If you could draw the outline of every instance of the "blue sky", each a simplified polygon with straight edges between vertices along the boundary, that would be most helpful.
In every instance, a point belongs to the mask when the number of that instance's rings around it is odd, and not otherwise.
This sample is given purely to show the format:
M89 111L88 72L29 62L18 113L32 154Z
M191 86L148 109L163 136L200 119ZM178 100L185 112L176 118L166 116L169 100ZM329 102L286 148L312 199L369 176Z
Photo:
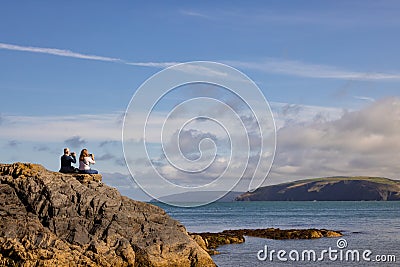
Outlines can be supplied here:
M104 160L99 160L98 168L105 172L127 173L120 144L121 119L130 99L137 88L152 75L173 63L203 60L222 62L237 68L255 81L271 105L278 124L278 141L277 168L268 181L272 183L313 175L311 164L290 161L283 150L287 146L285 135L293 127L305 134L315 127L315 117L322 118L330 134L337 133L335 140L346 137L339 135L335 126L355 118L383 114L393 116L399 94L400 70L400 34L400 3L395 1L256 1L249 3L245 1L149 1L145 3L122 1L117 4L106 1L70 1L66 3L50 1L31 2L25 1L3 1L0 5L0 88L1 95L0 116L0 162L27 161L40 163L53 170L58 169L58 158L63 146L87 146ZM364 174L349 163L363 161L361 150L356 146L347 154L354 155L345 162L326 169L326 175ZM397 169L377 164L383 169L375 175L393 177ZM309 147L323 149L315 156L327 155L322 144ZM331 146L328 151L339 149L338 142L328 142ZM382 153L381 162L392 154ZM386 132L373 133L387 138ZM345 112L361 112L358 116ZM394 129L390 136L397 136ZM299 152L309 151L303 147Z

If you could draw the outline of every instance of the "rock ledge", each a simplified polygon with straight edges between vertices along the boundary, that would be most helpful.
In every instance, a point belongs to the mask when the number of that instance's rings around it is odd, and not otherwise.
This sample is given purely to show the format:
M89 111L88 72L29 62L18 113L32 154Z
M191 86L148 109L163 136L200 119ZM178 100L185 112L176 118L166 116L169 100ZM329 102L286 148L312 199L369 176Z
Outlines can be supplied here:
M325 237L339 237L343 236L341 232L323 229L294 229L282 230L278 228L267 228L265 229L249 229L227 230L217 233L190 233L193 239L204 249L211 255L219 254L215 249L222 245L231 244L239 244L245 242L245 236L258 237L262 238L282 240L289 239L315 239Z

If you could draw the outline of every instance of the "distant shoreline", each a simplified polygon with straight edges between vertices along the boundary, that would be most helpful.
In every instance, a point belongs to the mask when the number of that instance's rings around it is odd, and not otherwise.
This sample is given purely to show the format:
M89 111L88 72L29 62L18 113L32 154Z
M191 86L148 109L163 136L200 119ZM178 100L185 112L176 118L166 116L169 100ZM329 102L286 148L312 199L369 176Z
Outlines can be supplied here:
M400 201L400 181L379 177L346 177L337 177L317 178L267 186L259 188L253 192L229 192L211 191L184 193L164 196L159 199L152 199L148 203L155 203L160 202L172 204L187 203L203 203L212 196L214 200L217 196L223 196L215 202L252 201L306 201L310 202L317 201Z
M400 181L379 177L329 177L327 178L320 178L296 181L294 182L262 187L252 192L243 193L234 200L238 201L400 201Z

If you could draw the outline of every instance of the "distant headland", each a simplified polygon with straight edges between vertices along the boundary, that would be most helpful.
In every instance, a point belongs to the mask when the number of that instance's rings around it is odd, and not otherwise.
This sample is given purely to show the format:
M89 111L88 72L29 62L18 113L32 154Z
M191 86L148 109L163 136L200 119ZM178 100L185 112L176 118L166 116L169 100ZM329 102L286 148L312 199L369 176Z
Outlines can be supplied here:
M287 183L263 187L259 188L253 192L244 193L236 197L235 201L400 201L400 181L378 177L329 177L327 178L319 178L303 180Z

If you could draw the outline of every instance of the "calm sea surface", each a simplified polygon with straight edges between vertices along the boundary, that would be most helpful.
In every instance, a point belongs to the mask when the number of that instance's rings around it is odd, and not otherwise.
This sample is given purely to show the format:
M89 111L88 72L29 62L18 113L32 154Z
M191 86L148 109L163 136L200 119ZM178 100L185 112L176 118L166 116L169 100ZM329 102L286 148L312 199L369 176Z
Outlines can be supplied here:
M221 246L218 250L222 253L212 257L218 266L325 266L400 266L400 202L232 202L228 203L213 203L206 206L195 208L179 208L161 204L156 204L166 210L168 214L185 225L189 232L216 232L228 229L253 228L263 228L274 227L283 229L298 228L323 228L342 231L347 242L347 247L339 249L337 245L338 238L325 238L314 240L274 240L246 237L246 242L242 244ZM276 253L264 260L259 260L257 254L260 250L264 250L267 245L269 255L272 250L283 250L287 253L281 257L284 261L286 257L287 263L278 259ZM346 254L350 250L357 250L360 255L360 262L353 262L350 253L346 261ZM308 254L304 254L304 260L302 260L302 254L304 250L312 250L316 252L317 261L308 260ZM393 254L396 258L396 263L379 263L375 261L377 255L382 255L381 259L393 261ZM323 260L318 261L323 250L329 250L329 246L338 252L332 252L330 261L328 253L323 254ZM362 254L365 250L369 250L373 253L367 257L372 260L368 262L362 259ZM299 261L294 261L289 258L290 251L293 259L297 258L296 250L299 254ZM265 254L263 252L258 255L263 258ZM344 259L340 261L341 252Z

